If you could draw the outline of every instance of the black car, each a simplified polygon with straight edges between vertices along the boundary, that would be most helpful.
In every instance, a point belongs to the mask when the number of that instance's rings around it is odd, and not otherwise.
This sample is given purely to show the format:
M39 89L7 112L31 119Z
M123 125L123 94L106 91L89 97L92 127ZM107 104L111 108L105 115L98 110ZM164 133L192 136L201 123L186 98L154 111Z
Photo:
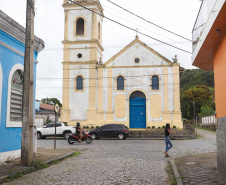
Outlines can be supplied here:
M104 125L96 129L89 131L88 134L92 136L93 139L108 138L117 138L121 140L124 139L126 139L129 134L128 129L125 125L119 124L106 124L108 125Z

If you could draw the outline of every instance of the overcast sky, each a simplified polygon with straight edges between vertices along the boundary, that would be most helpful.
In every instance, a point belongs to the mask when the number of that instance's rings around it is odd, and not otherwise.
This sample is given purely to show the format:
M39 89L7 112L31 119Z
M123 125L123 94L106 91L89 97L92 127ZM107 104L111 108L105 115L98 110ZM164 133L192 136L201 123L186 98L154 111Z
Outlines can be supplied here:
M62 42L64 37L64 13L62 5L63 0L36 0L35 35L45 41L45 49L41 51L38 57L37 77L36 98L37 99L48 97L55 97L62 100L62 79L63 73L62 68L63 54L62 50L63 46ZM114 0L110 0L117 4L152 22L187 38L192 39L192 29L194 25L201 2L200 0ZM140 32L163 41L190 52L192 51L192 45L190 41L177 37L150 24L124 11L113 5L106 0L100 0L104 9L104 15L134 29L138 28ZM103 46L105 50L103 54L103 61L106 61L122 49L128 44L134 40L136 33L114 23L104 19L103 26ZM144 42L158 52L170 60L177 54L181 66L187 69L192 68L191 61L191 54L186 53L153 40L145 36L139 35L140 40ZM25 26L26 18L26 0L21 0L13 1L5 0L0 0L0 9L23 26ZM55 78L48 80L44 78Z

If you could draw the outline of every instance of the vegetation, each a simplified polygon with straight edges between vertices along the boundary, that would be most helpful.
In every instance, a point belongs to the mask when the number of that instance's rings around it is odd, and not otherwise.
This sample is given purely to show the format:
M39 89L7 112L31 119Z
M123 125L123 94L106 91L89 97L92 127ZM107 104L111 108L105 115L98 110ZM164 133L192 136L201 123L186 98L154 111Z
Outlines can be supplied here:
M210 71L205 71L201 69L187 69L183 74L182 79L181 77L180 84L182 93L183 95L183 92L191 88L196 85L204 85L208 87L214 88L214 72Z
M49 105L55 105L56 103L59 104L60 107L62 107L62 105L60 101L61 100L59 100L56 98L47 98L49 97L41 99L41 102Z
M150 129L150 126L148 126L147 129Z
M184 120L188 120L193 118L193 102L195 102L195 109L196 115L201 116L209 116L214 114L215 107L214 86L214 73L211 71L205 71L201 69L187 69L189 70L185 70L180 82L181 92L181 107L182 115Z
M210 112L211 114L215 108L214 94L212 89L204 85L196 85L192 87L184 92L181 96L181 109L183 118L190 119L194 118L193 117L193 113L194 101L195 103L195 111L196 115L203 115L207 116ZM202 111L201 109L202 107Z
M171 185L177 185L177 181L174 174L173 169L173 168L170 162L168 162L168 171L167 169L169 180Z
M152 126L152 129L155 129L155 126Z

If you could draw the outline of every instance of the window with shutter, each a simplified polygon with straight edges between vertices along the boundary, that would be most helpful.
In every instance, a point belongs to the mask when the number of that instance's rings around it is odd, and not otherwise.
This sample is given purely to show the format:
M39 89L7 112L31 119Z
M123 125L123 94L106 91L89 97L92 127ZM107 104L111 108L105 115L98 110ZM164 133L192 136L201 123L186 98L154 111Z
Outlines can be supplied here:
M10 106L10 121L16 121L21 122L22 120L22 103L23 85L23 72L20 70L16 70L13 75L11 81L11 89Z

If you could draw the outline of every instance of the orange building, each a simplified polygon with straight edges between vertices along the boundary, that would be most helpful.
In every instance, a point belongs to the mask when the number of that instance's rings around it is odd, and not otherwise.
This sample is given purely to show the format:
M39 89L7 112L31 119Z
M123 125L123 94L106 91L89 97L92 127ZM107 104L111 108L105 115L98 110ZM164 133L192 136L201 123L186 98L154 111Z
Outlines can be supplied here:
M218 119L217 140L218 160L218 168L221 173L226 177L226 117L226 0L203 0L193 30L193 57L192 55L193 65L195 66L208 71L214 71L215 89L216 111L216 116Z

